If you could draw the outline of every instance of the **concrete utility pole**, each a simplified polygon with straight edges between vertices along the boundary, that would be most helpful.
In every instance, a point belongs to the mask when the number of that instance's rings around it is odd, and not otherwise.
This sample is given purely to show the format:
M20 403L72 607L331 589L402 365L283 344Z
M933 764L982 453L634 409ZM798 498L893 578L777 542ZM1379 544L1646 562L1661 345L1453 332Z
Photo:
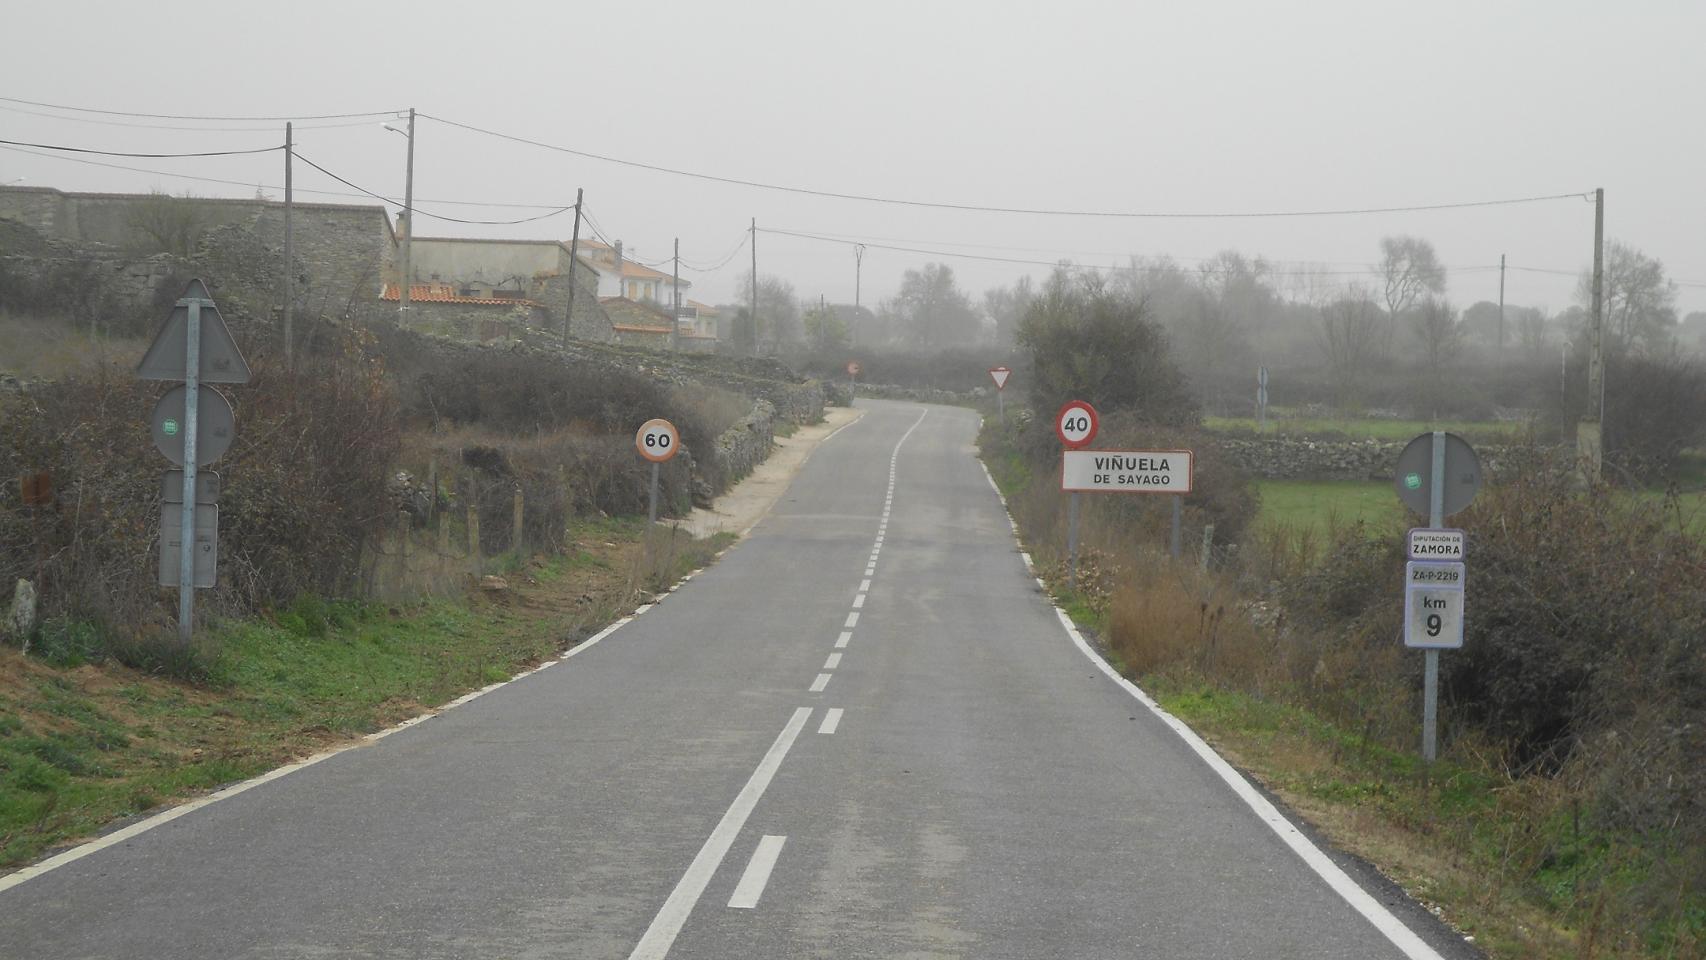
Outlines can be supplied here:
M286 122L284 194L284 253L283 332L284 354L287 369L293 368L293 322L294 288L293 221L293 126L291 122Z
M411 249L413 212L412 206L413 169L415 148L416 114L415 108L409 108L408 129L404 135L408 140L406 168L405 198L403 215L402 258L399 287L399 325L406 325L412 279ZM386 124L387 129L396 129Z
M679 249L679 237L674 239L674 246L672 274L672 314L671 337L670 341L672 351L679 351L679 322L681 315L681 300L679 286L679 270L680 266Z
M563 335L563 346L566 351L571 334L573 310L576 291L576 275L578 256L578 237L580 229L583 193L581 188L577 188L577 198L575 206L575 215L570 250L571 255L568 276L569 285Z
M849 332L850 343L857 344L858 340L856 327L859 318L858 313L861 303L862 259L866 249L865 244L855 244L854 250L855 254L856 266L855 309L852 327Z
M1501 253L1499 292L1499 305L1497 341L1498 356L1502 361L1505 344L1505 291L1506 269L1506 255Z
M752 353L757 354L757 217L753 217L752 222Z
M1588 395L1589 409L1578 426L1578 455L1588 470L1591 482L1598 483L1602 476L1604 390L1603 359L1603 236L1604 188L1596 188L1595 193L1595 212L1591 326Z

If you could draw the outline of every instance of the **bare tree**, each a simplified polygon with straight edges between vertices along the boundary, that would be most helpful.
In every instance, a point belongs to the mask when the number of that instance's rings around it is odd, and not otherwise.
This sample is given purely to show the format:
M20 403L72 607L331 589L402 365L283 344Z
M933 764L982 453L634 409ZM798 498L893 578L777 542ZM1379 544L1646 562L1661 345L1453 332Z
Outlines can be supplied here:
M166 253L185 258L192 256L206 228L206 222L194 198L187 193L180 197L157 191L152 192L130 204L125 213L129 244L140 253Z
M1376 272L1380 279L1387 316L1386 339L1382 346L1390 349L1392 337L1403 314L1418 303L1423 296L1443 294L1446 280L1445 270L1439 263L1433 247L1427 240L1407 235L1381 238L1382 257Z
M964 346L978 338L981 331L981 321L967 296L957 288L952 268L940 263L932 263L919 270L909 270L904 274L900 289L895 299L896 304L907 316L909 323L905 336L916 345L928 349L938 349L951 346Z
M1354 284L1348 291L1320 308L1322 348L1333 376L1339 405L1343 408L1351 406L1360 400L1361 389L1371 363L1379 353L1382 336L1382 321L1379 309L1367 288Z
M1669 353L1675 342L1677 286L1667 278L1661 261L1648 257L1637 249L1617 241L1608 241L1604 260L1603 294L1605 331L1627 347L1642 347L1650 356ZM1592 275L1585 271L1577 282L1576 300L1591 317L1592 299Z
M1411 327L1422 350L1429 370L1436 375L1461 352L1464 340L1464 332L1457 313L1448 302L1428 296L1410 314Z

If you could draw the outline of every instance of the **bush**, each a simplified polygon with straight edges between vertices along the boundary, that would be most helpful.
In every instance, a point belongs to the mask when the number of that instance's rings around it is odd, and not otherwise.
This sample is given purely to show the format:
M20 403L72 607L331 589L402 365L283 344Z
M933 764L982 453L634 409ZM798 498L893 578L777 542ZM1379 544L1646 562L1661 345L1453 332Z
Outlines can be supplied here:
M1608 351L1605 360L1605 393L1603 439L1606 460L1637 482L1648 482L1673 474L1685 449L1706 446L1706 366L1699 361L1680 357L1653 358ZM1569 378L1569 395L1561 398L1555 389L1549 396L1548 417L1561 439L1574 440L1577 422L1598 405L1589 400L1586 374ZM1585 371L1587 363L1584 351L1570 361L1574 369Z

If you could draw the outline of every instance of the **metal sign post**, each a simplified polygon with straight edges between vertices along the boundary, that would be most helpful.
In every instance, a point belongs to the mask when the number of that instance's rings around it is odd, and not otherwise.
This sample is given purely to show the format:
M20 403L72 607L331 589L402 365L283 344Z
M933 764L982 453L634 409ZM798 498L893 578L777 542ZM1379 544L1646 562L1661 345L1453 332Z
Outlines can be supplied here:
M1422 756L1430 764L1437 758L1437 709L1439 674L1439 649L1461 647L1463 640L1463 597L1465 574L1462 562L1464 539L1461 531L1443 529L1444 518L1467 507L1478 491L1482 480L1479 462L1471 446L1458 437L1440 430L1414 438L1399 455L1394 477L1396 492L1403 503L1416 512L1427 510L1430 529L1410 532L1409 542L1410 563L1406 566L1405 646L1424 649Z
M196 491L198 415L201 323L201 299L189 299L179 302L187 308L185 371L184 462L183 467L182 502L186 507L180 512L179 591L179 641L186 646L190 643L193 627L195 517Z
M651 463L648 520L649 525L656 523L660 464L673 458L679 450L679 434L673 424L664 419L652 419L643 424L637 432L635 440L637 452Z
M162 527L175 520L178 534L175 585L179 588L178 629L179 641L187 645L192 638L194 589L215 585L217 522L216 490L211 497L198 496L198 468L219 458L229 446L235 428L229 404L214 391L207 394L214 415L206 449L202 449L203 383L247 383L251 374L203 281L191 280L136 369L139 379L181 380L182 422L177 418L178 391L168 394L155 409L152 430L158 450L183 466L176 516L170 511L170 496L162 496ZM208 557L206 575L197 577L198 528ZM161 585L174 585L170 557L162 555ZM163 553L170 548L169 534L162 529Z
M1099 418L1093 407L1087 402L1074 400L1064 404L1057 413L1055 428L1058 436L1068 453L1088 445L1099 431ZM1068 514L1068 582L1069 590L1076 590L1076 578L1078 535L1079 493L1073 490L1069 495ZM1065 488L1066 456L1063 452L1063 488Z
M1258 432L1265 432L1267 419L1269 374L1267 366L1259 366L1258 375L1257 407L1258 417Z
M1005 366L995 366L988 371L997 389L998 409L998 416L999 422L1003 427L1005 423L1004 414L1004 387L1011 374L1011 369Z

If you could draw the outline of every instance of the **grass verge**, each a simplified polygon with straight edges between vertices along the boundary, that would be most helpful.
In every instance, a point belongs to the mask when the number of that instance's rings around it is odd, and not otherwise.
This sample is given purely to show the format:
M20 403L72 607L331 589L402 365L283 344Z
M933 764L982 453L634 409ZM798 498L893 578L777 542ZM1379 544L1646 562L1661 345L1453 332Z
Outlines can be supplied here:
M662 524L648 532L642 519L584 521L575 528L566 554L512 564L503 581L461 597L397 606L305 598L262 619L216 623L205 634L199 682L189 683L125 666L101 654L97 643L58 640L27 656L0 648L0 868L19 866L108 825L376 731L514 674L570 647L703 564L735 539L727 534L696 541ZM88 638L84 627L60 629L61 636Z

